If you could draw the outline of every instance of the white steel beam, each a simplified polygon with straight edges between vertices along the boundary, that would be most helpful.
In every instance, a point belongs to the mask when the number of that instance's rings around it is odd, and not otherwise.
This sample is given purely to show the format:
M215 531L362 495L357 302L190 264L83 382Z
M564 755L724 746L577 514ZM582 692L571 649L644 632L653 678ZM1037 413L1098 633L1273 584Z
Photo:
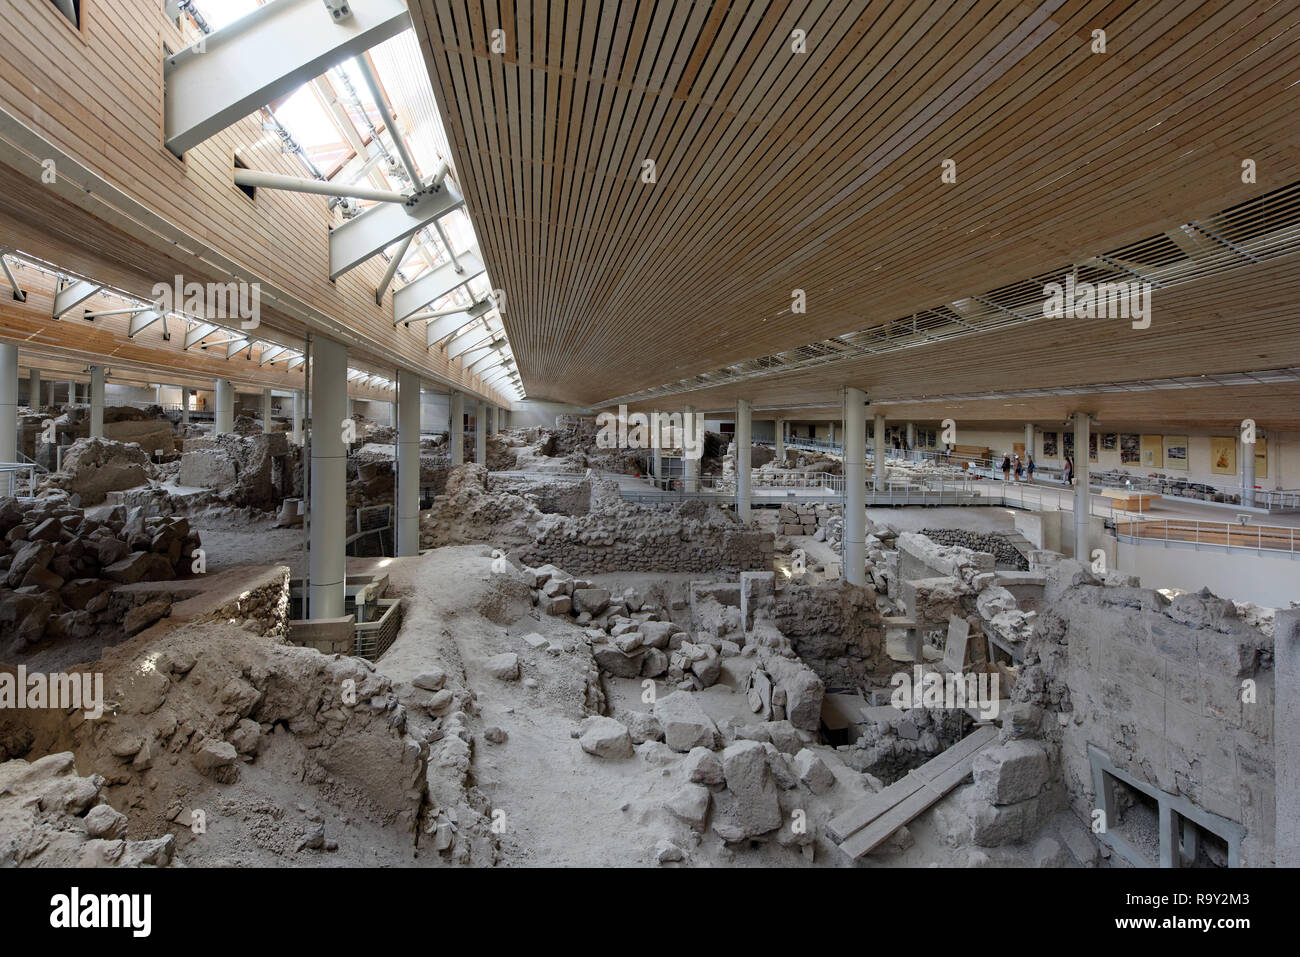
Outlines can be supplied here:
M463 199L452 183L445 181L438 187L416 193L407 204L381 203L365 211L331 230L329 238L330 256L329 277L331 281L463 204Z
M281 346L270 346L263 349L259 356L259 366L263 366L273 362L278 358L284 358L284 354L288 351L287 347Z
M504 360L504 356L500 350L504 347L505 343L503 342L496 345L494 352L478 360L468 367L468 372L472 374L477 374L491 366L501 364Z
M424 307L448 294L486 270L475 247L459 255L459 261L462 268L458 271L454 262L448 262L430 271L395 292L393 297L394 325L397 325L418 313Z
M335 22L321 0L272 0L164 61L164 122L166 146L178 156L223 129L294 90L333 67L398 34L411 26L404 0L367 0L352 7L352 17Z
M455 335L475 321L475 318L462 311L455 315L429 322L426 326L426 333L427 347L432 348L449 338Z
M129 321L128 332L128 338L134 337L139 332L158 321L164 318L163 313L152 309L148 309L132 315Z
M56 293L52 312L53 318L57 319L102 289L102 286L83 280L79 280L64 287Z
M490 345L499 333L489 328L468 332L449 344L447 348L447 355L449 359L454 359L480 347Z
M183 349L188 350L219 329L217 325L209 323L201 323L186 331Z

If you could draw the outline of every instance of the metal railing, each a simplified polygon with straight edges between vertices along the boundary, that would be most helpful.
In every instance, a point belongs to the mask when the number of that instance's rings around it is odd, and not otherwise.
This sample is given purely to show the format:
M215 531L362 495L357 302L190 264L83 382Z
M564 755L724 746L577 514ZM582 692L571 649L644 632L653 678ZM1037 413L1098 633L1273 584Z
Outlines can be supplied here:
M28 461L0 463L0 495L7 497L34 497L37 486L37 471L46 471L35 463Z
M1173 545L1212 549L1243 549L1252 551L1284 553L1293 558L1299 558L1297 529L1292 527L1214 522L1186 519L1169 519L1143 520L1128 518L1115 521L1116 538L1123 542L1142 545L1157 544L1167 547Z

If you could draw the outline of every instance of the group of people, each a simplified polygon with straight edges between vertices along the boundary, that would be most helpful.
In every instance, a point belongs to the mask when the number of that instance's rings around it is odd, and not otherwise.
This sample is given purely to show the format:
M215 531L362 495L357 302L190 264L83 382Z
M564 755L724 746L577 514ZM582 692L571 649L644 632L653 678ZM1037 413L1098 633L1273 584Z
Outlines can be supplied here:
M1031 452L1026 455L1027 461L1023 462L1018 454L1004 453L1004 457L1001 467L1005 482L1009 482L1013 473L1016 483L1032 482L1036 466ZM1062 480L1067 485L1074 485L1074 471L1072 459L1068 454L1064 459L1064 464L1062 470Z
M1001 466L1005 481L1010 481L1014 471L1015 483L1032 482L1035 469L1035 465L1032 453L1028 453L1026 457L1027 461L1022 461L1018 454L1004 453L1004 458Z

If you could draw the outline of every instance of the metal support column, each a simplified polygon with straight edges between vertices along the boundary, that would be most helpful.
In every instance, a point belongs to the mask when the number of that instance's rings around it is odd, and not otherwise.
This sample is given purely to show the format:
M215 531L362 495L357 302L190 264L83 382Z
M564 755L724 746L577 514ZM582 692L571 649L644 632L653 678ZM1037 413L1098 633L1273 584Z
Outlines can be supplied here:
M1256 464L1256 454L1257 444L1241 442L1242 472L1241 505L1252 508L1255 504Z
M751 501L752 423L751 404L749 400L740 399L737 403L735 440L736 456L736 496L737 516L743 522L749 522Z
M302 390L295 390L293 404L293 441L300 446L304 443L305 396Z
M885 443L885 432L886 420L884 415L878 413L874 418L874 433L873 437L874 453L874 477L875 489L879 492L884 492L886 488Z
M214 433L218 434L232 432L234 423L234 402L235 396L233 386L229 380L219 379L215 381L214 396Z
M453 392L450 397L450 434L449 438L452 467L464 464L464 437L463 433L464 413L464 399L460 393Z
M700 458L692 458L687 455L687 449L683 448L684 483L686 493L698 493L700 487L699 478ZM690 428L694 429L695 408L689 405L685 411L685 415L691 417L691 424ZM700 436L698 440L702 443L704 437ZM687 426L684 420L683 427Z
M1088 413L1074 412L1074 474L1076 483L1074 499L1075 541L1075 560L1086 563L1090 561L1089 536L1090 502L1089 479L1089 449L1090 417Z
M0 462L13 463L18 462L17 427L18 383L18 346L10 344L0 344ZM8 473L4 488L0 490L0 494L13 494L13 473Z
M487 408L485 403L479 402L476 407L475 422L476 447L475 460L478 465L486 465L486 450L487 446L486 439L487 430L486 426Z
M420 434L420 376L403 370L398 372L397 427L397 476L396 555L406 557L419 555Z
M865 584L865 549L866 525L865 506L866 451L865 430L866 426L865 393L860 389L846 388L844 395L843 421L844 425L843 450L845 493L844 520L844 557L843 578L851 585Z
M338 618L345 614L346 455L347 447L343 439L343 422L346 417L347 347L324 337L314 339L311 376L313 423L310 451L310 494L309 605L311 618Z
M105 403L104 388L104 368L100 366L92 366L90 370L91 379L89 389L90 408L89 435L93 438L104 438L104 407Z

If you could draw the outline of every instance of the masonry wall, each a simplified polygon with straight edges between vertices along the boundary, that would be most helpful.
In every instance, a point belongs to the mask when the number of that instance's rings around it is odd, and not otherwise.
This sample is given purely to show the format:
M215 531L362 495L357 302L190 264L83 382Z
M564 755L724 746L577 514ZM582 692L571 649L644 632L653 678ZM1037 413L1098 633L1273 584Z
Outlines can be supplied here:
M720 572L734 574L744 571L771 571L774 546L772 533L725 520L698 521L680 518L676 513L643 508L612 515L604 510L564 519L542 530L533 544L522 551L520 558L531 567L551 563L574 575L621 571L664 572Z
M1170 603L1152 590L1079 585L1055 596L1049 618L1041 624L1043 666L1049 685L1062 682L1069 691L1059 715L1047 715L1059 723L1063 771L1073 808L1086 821L1097 804L1087 746L1104 750L1118 768L1161 790L1185 796L1202 809L1245 826L1242 854L1243 866L1268 866L1274 859L1274 772L1272 639L1237 618L1231 602L1186 594ZM1247 681L1253 682L1254 700L1242 700Z

